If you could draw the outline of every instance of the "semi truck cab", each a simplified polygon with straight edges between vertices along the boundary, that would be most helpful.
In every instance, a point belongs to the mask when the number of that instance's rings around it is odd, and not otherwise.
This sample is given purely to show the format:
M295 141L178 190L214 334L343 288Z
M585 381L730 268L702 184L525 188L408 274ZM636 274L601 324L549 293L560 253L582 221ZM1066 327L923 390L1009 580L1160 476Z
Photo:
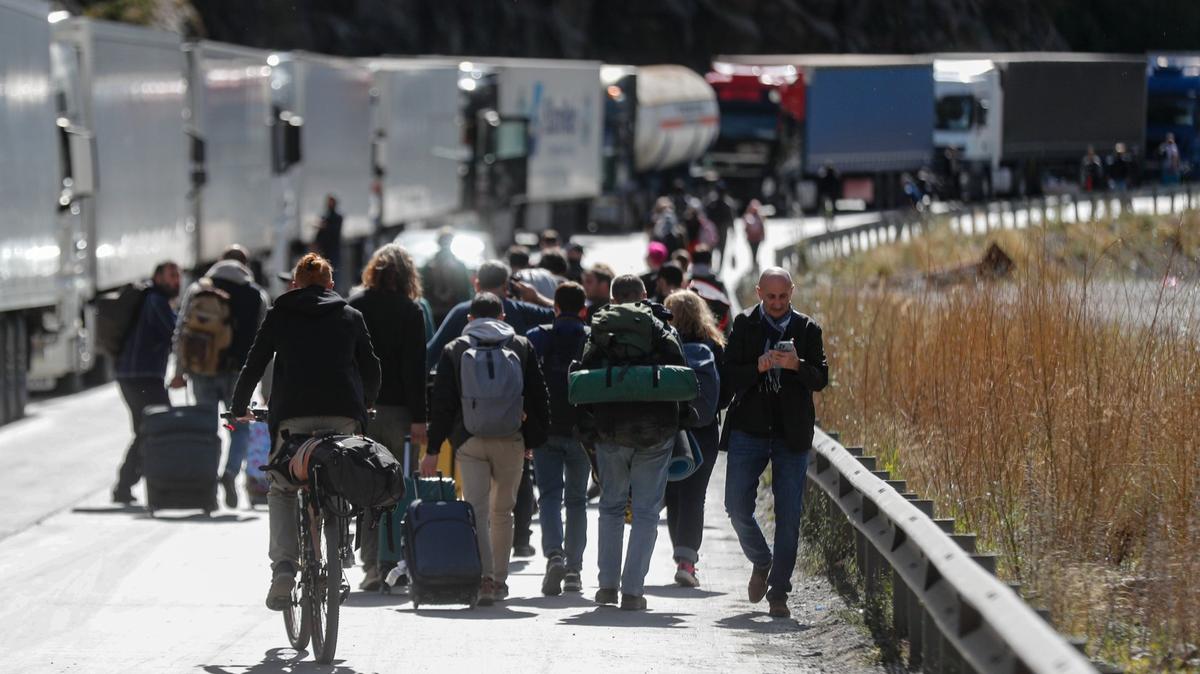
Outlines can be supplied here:
M1173 134L1186 172L1188 166L1200 165L1200 145L1197 141L1197 130L1200 125L1198 98L1200 94L1200 55L1159 55L1151 57L1148 68L1147 91L1146 165L1149 172L1156 174L1161 171L1158 149L1166 139L1168 133Z
M948 186L950 194L974 197L982 197L998 192L1008 193L1013 189L1012 171L1001 164L1002 95L1000 72L993 61L984 59L938 59L934 64L936 119L934 132L935 160L940 166L940 173L956 184Z

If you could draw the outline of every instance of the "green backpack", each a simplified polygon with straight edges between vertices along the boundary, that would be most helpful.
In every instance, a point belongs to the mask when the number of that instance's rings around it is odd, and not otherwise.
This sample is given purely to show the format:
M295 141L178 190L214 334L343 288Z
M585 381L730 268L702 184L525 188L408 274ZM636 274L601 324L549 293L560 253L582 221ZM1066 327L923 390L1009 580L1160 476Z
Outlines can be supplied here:
M593 316L591 327L591 340L610 365L635 363L647 360L654 353L655 320L651 308L643 304L616 304L604 307Z

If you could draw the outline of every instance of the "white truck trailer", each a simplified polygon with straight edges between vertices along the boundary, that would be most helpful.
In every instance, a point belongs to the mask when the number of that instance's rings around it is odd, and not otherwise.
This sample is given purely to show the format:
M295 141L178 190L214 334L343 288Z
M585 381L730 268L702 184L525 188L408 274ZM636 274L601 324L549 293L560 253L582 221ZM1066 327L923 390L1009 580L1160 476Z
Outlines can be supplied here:
M70 240L62 237L57 224L57 208L61 187L58 141L55 125L54 89L51 75L49 8L45 2L0 0L0 289L0 424L22 416L26 395L26 375L32 337L42 341L44 333L58 328L59 308L66 296L75 294L70 267L75 253ZM80 320L77 311L67 322Z

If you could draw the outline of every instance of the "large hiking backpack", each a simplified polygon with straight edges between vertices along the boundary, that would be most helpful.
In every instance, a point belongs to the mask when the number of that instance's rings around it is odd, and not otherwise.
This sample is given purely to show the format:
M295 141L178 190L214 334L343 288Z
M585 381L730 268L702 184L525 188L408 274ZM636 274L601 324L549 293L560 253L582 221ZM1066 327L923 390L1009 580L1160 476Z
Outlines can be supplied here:
M702 343L684 343L683 349L688 365L695 374L698 385L698 395L691 403L698 416L698 420L695 424L696 429L706 427L715 420L719 408L720 380L714 353L710 347Z
M198 287L189 298L179 337L179 356L181 370L187 374L212 376L220 373L223 353L231 345L233 337L230 295L214 285L210 279L204 278L198 282Z
M541 327L547 337L547 345L541 361L543 372L549 395L551 408L551 431L557 433L569 433L577 422L577 409L569 402L568 385L571 364L581 358L583 348L589 333L587 328L576 335L567 336L555 331L553 325L545 325Z
M634 304L610 304L598 311L593 318L591 339L609 364L621 364L638 363L646 360L654 353L655 319L651 308L644 304Z
M517 353L509 346L509 342L499 343L480 343L469 337L470 343L460 358L459 375L464 427L471 435L484 438L509 437L521 429L524 407L523 363Z
M141 282L128 284L118 289L98 296L95 301L96 313L95 345L97 350L115 358L119 355L140 314L147 293L152 286L147 280Z

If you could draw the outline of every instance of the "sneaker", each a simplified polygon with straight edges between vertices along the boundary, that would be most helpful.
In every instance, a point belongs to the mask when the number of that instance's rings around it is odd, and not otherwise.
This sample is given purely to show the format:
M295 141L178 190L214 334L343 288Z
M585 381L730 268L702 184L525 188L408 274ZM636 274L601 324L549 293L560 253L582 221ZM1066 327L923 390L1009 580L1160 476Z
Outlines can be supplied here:
M495 587L493 579L489 577L484 577L481 582L477 602L478 606L490 606L494 604L495 600Z
M114 489L112 493L112 499L113 503L128 506L135 505L138 500L134 497L129 489Z
M566 573L563 583L563 592L582 592L582 587L581 576L579 572L570 571Z
M220 483L224 491L224 501L227 508L236 509L238 505L238 497L235 485L235 476L228 474L223 474L220 479Z
M595 597L595 603L603 605L607 604L614 605L618 604L618 590L614 588L601 588L597 590Z
M647 603L645 597L640 595L623 594L620 605L620 610L635 611L643 611L647 609Z
M769 602L769 609L768 613L771 618L790 618L791 614L788 606L786 596L781 598L768 600Z
M542 593L547 596L559 596L562 592L562 582L566 574L566 569L565 562L562 555L558 554L554 554L547 561L546 570L542 585Z
M689 587L694 588L700 585L697 575L695 565L687 561L679 561L677 565L677 570L674 577L675 582L682 587Z
M493 581L493 595L494 601L501 601L506 599L509 595L509 589L506 583L502 581Z
M754 569L748 584L748 598L751 603L758 603L765 597L768 588L767 581L769 571L768 567Z
M379 591L381 588L382 578L378 569L367 569L364 578L358 586L360 591Z
M514 545L513 552L513 557L523 558L534 557L537 553L536 549L530 544L527 543L523 544Z
M288 574L282 573L274 576L266 599L266 605L269 610L276 611L283 611L289 608L292 602L292 592L295 586L295 576Z

